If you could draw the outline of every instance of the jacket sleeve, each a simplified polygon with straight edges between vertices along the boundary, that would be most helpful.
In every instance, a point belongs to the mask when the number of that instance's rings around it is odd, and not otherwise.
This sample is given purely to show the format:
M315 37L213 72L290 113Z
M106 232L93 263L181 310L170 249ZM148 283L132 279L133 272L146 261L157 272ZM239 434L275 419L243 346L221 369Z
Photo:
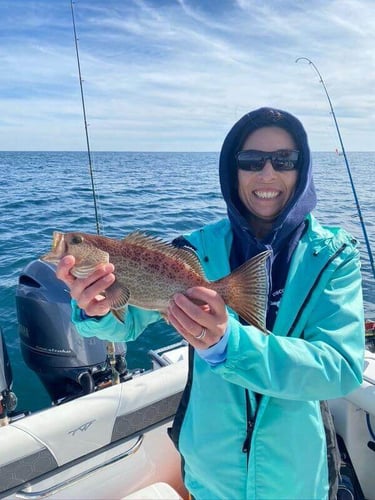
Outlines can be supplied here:
M259 393L279 398L299 400L320 400L341 397L355 389L362 381L363 360L365 335L361 280L358 252L354 252L351 257L335 270L327 284L318 292L319 296L305 320L303 338L296 338L273 334L265 335L254 327L241 325L234 317L230 317L230 334L228 344L226 362L211 368L229 381Z
M128 306L125 316L125 322L124 324L119 321L110 313L100 318L92 318L82 319L81 311L74 300L72 300L72 320L79 334L84 337L91 337L96 336L98 339L118 342L135 340L144 330L148 325L161 319L160 315L157 311L145 310L132 306Z

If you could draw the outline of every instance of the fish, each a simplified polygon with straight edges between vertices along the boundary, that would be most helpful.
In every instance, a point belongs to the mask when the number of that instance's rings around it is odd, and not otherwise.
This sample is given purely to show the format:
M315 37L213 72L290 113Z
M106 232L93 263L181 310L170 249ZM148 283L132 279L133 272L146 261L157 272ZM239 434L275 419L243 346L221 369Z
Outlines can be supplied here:
M57 265L65 255L74 255L75 263L70 272L75 278L86 278L100 266L109 262L114 265L115 282L102 293L109 301L111 312L119 321L124 322L126 307L130 305L150 310L157 310L165 319L169 303L176 292L184 293L191 287L201 286L216 291L223 299L226 305L234 311L248 323L255 326L267 334L265 323L268 295L268 282L266 264L270 251L265 251L250 259L228 275L215 281L209 281L206 277L197 253L189 247L176 247L158 237L139 231L132 232L122 239L117 239L80 232L62 232L54 231L51 251L39 258L44 261Z

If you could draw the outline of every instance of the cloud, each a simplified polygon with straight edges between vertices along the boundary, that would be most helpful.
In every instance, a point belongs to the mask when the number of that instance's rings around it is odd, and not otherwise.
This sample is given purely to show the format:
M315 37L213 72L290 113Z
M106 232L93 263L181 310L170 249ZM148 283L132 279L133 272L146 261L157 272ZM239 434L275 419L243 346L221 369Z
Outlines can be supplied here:
M309 57L316 63L324 77L347 141L347 149L368 150L373 148L374 105L372 68L375 56L373 51L375 14L371 0L328 0L315 2L222 0L214 3L189 0L135 0L127 2L112 0L105 2L80 0L75 7L84 90L93 148L123 150L218 150L226 132L237 118L250 109L268 104L290 110L301 118L310 133L312 147L317 150L334 150L336 146L332 121L323 89L311 67L294 61L299 57ZM6 28L1 34L0 55L2 66L0 77L0 149L82 149L82 118L70 7L61 2L34 2L5 2L3 12Z

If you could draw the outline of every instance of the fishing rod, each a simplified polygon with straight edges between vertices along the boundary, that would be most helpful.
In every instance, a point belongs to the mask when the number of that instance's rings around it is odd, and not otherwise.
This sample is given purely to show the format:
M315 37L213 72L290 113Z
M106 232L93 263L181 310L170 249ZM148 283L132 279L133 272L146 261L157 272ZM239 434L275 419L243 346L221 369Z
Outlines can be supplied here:
M76 57L77 63L80 88L81 100L83 115L85 131L86 142L89 165L89 169L92 189L94 206L96 227L96 231L99 236L100 232L100 226L98 213L97 200L94 178L92 159L90 145L86 112L85 102L83 88L83 81L81 71L81 67L78 46L78 40L77 36L75 18L73 4L75 3L71 0L71 11L75 45Z
M96 231L99 236L101 233L98 212L97 201L97 197L94 179L94 174L93 170L88 128L84 95L83 88L83 81L81 71L80 59L79 55L78 42L73 4L75 3L71 0L71 11L75 45L76 55L78 70L80 88L81 100L84 122L89 168L91 183L95 213ZM107 342L107 353L112 373L112 382L116 384L120 383L120 378L119 373L116 368L116 360L115 351L116 351L114 342Z
M320 73L316 65L309 59L305 57L298 57L295 62L297 63L300 61L305 61L312 66L319 77L321 83L328 101L334 121L341 147L350 181L352 190L356 205L358 214L360 221L364 237L366 244L368 254L374 278L375 278L375 266L370 244L365 225L362 215L362 213L358 197L356 191L349 164L339 127L331 100L323 78Z

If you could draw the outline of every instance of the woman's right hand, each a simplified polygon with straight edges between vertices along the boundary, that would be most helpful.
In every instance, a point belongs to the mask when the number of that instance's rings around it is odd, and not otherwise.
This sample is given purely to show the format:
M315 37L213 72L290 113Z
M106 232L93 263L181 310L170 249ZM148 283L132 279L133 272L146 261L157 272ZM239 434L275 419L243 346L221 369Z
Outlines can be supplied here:
M114 266L109 263L104 265L97 269L90 275L83 279L76 278L70 273L75 263L75 258L71 255L66 255L59 263L56 270L56 277L61 280L69 287L72 298L76 300L78 307L84 310L88 316L105 316L110 310L110 306L106 298L101 294L115 281Z

